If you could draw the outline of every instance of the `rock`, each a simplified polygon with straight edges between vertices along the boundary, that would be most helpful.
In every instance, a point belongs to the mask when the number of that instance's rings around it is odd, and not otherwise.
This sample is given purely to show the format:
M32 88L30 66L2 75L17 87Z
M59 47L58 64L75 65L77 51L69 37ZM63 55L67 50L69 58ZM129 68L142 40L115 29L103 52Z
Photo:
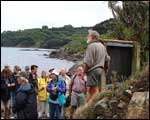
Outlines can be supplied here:
M43 54L43 56L48 56L48 54Z
M31 51L41 51L37 48L36 48Z
M50 58L54 58L57 57L57 53L59 52L55 51L52 51L49 55Z
M146 102L147 101L149 101L149 92L147 92Z
M145 102L148 101L149 101L149 92L135 92L132 97L128 107L127 118L130 119L149 119L149 112L146 111L147 106L149 107L149 103L150 102ZM147 103L148 103L148 104L145 104Z
M109 105L112 110L113 113L116 113L117 109L118 101L116 98L112 98L109 102Z
M146 116L144 117L149 118L149 92L147 92L146 103Z
M139 105L137 106L142 107L147 97L147 92L135 92L132 97L130 102L130 106L132 104Z
M98 116L97 119L104 119L104 116Z
M84 62L80 61L78 62L71 67L68 71L67 75L72 76L75 72L78 66L82 65L83 63Z
M99 101L95 104L95 107L100 105L101 106L105 109L109 108L108 107L107 105L108 101L108 97L105 97Z
M130 90L126 90L123 92L123 96L124 95L130 98L132 97L132 91Z
M128 103L129 103L132 96L132 91L130 90L125 90L121 96L120 100L124 101Z
M31 51L31 49L21 49L18 51Z
M119 117L117 115L113 115L113 119L117 119Z
M95 116L104 115L104 111L107 111L105 110L109 107L108 106L107 104L109 99L107 98L109 97L104 97L104 98L97 102L94 107L94 113L97 115Z
M126 90L124 91L130 95L132 95L132 91L130 90Z
M59 48L61 49L55 50L50 52L49 57L52 58L65 59L69 61L73 61L74 62L83 60L83 56L85 55L81 54L70 54L67 52L66 52L64 48Z
M112 111L108 110L105 110L104 115L104 116L106 119L110 119L114 116L113 115Z
M126 103L125 102L121 100L117 107L121 109L124 109L122 108L126 107Z
M131 98L127 97L129 96L122 95L121 96L120 100L124 101L128 103L129 103Z
M133 86L128 87L132 90L133 88Z

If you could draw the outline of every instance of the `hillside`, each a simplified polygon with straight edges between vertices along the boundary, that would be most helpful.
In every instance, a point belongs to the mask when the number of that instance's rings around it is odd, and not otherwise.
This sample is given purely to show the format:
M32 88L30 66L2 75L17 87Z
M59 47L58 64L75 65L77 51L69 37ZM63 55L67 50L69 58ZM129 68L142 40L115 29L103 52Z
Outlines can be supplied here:
M112 19L104 21L103 22L95 25L96 26L90 27L76 27L76 28L71 25L66 25L62 27L57 28L53 27L54 28L48 28L48 26L42 26L42 28L37 28L29 29L14 31L5 31L1 33L1 46L6 47L28 47L45 48L49 49L54 48L59 48L64 47L66 52L67 52L70 54L77 53L81 53L85 50L86 46L86 41L88 30L89 29L91 28L97 30L101 34L103 34L102 37L107 37L108 39L108 35L112 29Z
M29 29L14 31L5 31L2 33L1 34L1 46L14 47L30 47L45 48L49 48L47 49L54 48L59 48L65 45L71 41L72 41L72 37L74 34L78 36L84 36L87 34L87 30L90 28L86 27L74 28L73 26L69 25L65 25L65 26L58 28L49 28L46 26L42 26L41 30L40 28Z
M132 77L124 82L120 87L116 87L110 90L103 91L102 93L95 95L95 96L92 101L88 104L86 104L78 109L74 116L75 119L149 119L149 63L142 69L144 70L140 71L134 75L132 75Z
M63 46L71 41L72 41L71 36L75 34L75 35L80 36L78 35L82 36L86 34L89 28L85 27L75 28L73 26L69 25L65 25L64 27L56 28L49 28L46 26L42 26L41 30L40 28L29 29L14 31L5 31L2 33L1 34L1 46L16 47L29 47L46 48L58 48Z

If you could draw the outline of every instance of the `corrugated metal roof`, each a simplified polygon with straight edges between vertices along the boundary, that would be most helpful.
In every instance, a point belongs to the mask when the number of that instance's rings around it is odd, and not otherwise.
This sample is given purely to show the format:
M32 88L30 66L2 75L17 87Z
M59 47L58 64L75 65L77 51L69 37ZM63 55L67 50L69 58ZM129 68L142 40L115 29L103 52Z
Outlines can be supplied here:
M121 47L133 47L133 44L123 43L119 43L111 42L107 42L106 44L105 42L106 46L110 46Z

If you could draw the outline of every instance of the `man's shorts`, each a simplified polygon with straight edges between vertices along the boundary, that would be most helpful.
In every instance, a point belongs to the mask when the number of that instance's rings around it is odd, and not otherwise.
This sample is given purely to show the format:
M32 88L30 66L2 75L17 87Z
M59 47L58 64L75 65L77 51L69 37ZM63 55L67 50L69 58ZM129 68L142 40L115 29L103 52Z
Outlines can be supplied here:
M72 91L71 98L71 106L75 106L78 107L82 105L84 105L85 101L85 94L83 93L79 93Z
M104 87L104 82L106 82L104 78L104 70L101 68L96 68L96 69L91 71L87 73L87 87L96 86L102 88L100 87Z

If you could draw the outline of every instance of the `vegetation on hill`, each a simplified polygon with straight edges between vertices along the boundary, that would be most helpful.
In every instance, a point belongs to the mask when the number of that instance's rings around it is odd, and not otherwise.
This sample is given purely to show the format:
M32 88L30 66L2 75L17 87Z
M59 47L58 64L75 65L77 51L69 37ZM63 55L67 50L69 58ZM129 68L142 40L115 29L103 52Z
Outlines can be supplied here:
M1 46L22 47L30 47L47 48L58 48L62 47L73 40L75 35L80 37L84 36L87 31L90 28L86 27L74 28L73 26L69 25L65 25L64 27L56 28L48 28L48 26L42 26L42 28L29 29L14 31L5 31L1 33Z
M112 13L114 17L114 22L115 24L113 32L114 37L121 40L130 40L139 42L141 46L141 62L142 64L147 61L148 61L149 57L149 1L122 1L122 6L119 6L118 3L120 1L110 1L108 2L108 6L112 11Z
M99 32L101 37L101 38L106 39L104 38L108 39L112 39L115 38L114 34L115 20L112 18L109 19L95 25L93 28L95 30Z

